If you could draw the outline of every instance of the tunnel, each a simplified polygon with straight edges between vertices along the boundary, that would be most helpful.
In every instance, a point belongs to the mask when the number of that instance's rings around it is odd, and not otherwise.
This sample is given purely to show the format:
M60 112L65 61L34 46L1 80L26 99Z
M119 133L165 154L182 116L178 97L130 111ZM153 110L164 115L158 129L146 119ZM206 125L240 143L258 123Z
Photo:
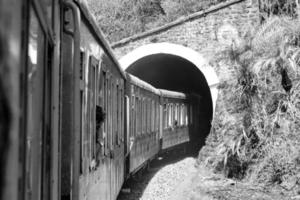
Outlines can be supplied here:
M198 151L204 143L206 138L210 131L217 95L217 89L218 79L216 74L213 69L203 57L195 51L189 48L180 45L167 43L156 43L145 45L134 50L123 57L120 60L121 67L126 71L149 83L157 88L183 92L189 94L194 93L201 96L201 102L199 120L199 133L195 136L191 138L194 144L195 150Z

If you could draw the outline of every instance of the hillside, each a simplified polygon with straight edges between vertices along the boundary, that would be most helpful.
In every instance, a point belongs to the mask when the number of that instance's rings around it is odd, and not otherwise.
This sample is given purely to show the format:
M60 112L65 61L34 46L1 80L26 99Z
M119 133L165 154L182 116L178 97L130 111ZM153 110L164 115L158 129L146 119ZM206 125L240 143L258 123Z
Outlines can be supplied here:
M201 10L203 10L217 3L227 1L225 0L151 0L112 0L108 1L104 0L88 0L88 5L90 10L95 16L96 20L110 42L115 42L123 38L128 37L165 24L179 18Z
M261 27L251 28L228 49L220 51L213 62L215 66L221 82L219 86L219 96L212 130L206 141L207 145L201 150L199 160L217 172L222 172L226 177L264 185L278 185L287 190L295 193L300 192L300 74L300 24L298 20L285 17L275 17L268 19ZM230 69L230 78L223 77L224 72Z

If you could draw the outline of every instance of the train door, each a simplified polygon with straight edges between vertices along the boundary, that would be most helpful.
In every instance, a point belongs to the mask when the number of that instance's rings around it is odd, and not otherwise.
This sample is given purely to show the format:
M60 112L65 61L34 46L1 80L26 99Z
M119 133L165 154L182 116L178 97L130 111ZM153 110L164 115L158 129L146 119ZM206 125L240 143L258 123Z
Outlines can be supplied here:
M23 197L27 200L46 200L51 198L51 162L52 158L51 151L51 108L52 72L53 40L49 36L51 36L47 30L50 30L48 25L46 16L42 15L42 8L40 4L34 1L29 5L28 12L29 25L28 31L27 46L26 65L24 75L25 89L23 94L24 98L24 107L23 111L24 127L24 134L26 137L24 143L24 162L23 171L24 175L23 186Z
M124 121L123 110L124 105L123 104L123 83L121 79L115 79L112 89L112 106L113 104L112 113L113 130L112 135L112 146L113 144L112 153L112 157L111 155L112 163L111 172L112 176L111 177L111 181L112 199L116 199L118 192L120 189L122 185L124 178L124 138L123 133L124 129L123 125Z
M109 110L109 106L111 99L109 99L109 84L110 74L106 67L104 62L101 62L100 79L100 99L99 101L104 113L104 120L101 126L101 130L97 140L99 141L100 149L99 151L100 155L99 165L101 173L101 180L100 188L98 188L99 193L103 199L110 199L111 192L110 191L111 185L110 187L111 176L110 171L111 165L110 161L109 148L110 150L109 141L110 137L109 136L109 117L110 113Z

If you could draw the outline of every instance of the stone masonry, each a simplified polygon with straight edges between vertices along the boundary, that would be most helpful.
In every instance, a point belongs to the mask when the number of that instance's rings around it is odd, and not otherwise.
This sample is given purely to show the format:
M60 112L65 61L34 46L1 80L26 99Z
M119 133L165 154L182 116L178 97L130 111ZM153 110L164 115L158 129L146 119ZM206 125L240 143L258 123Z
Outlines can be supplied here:
M135 49L141 46L151 43L167 42L182 45L188 47L198 52L208 59L212 57L215 50L229 44L237 37L240 37L249 27L258 25L260 23L259 10L259 5L258 0L231 0L214 6L206 10L198 12L184 18L182 18L158 28L151 30L150 31L127 38L113 44L112 47L118 59Z

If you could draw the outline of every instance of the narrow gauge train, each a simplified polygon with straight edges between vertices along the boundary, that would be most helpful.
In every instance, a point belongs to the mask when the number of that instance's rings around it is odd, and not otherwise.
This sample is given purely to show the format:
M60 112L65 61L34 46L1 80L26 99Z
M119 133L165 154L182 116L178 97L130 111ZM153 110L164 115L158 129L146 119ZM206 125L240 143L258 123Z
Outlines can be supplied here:
M1 199L20 200L91 200L116 199L124 180L145 165L160 152L190 142L191 134L197 131L197 120L200 100L199 96L158 89L139 79L122 71L110 48L83 2L68 0L0 0L0 67L0 117L1 144L0 195Z

